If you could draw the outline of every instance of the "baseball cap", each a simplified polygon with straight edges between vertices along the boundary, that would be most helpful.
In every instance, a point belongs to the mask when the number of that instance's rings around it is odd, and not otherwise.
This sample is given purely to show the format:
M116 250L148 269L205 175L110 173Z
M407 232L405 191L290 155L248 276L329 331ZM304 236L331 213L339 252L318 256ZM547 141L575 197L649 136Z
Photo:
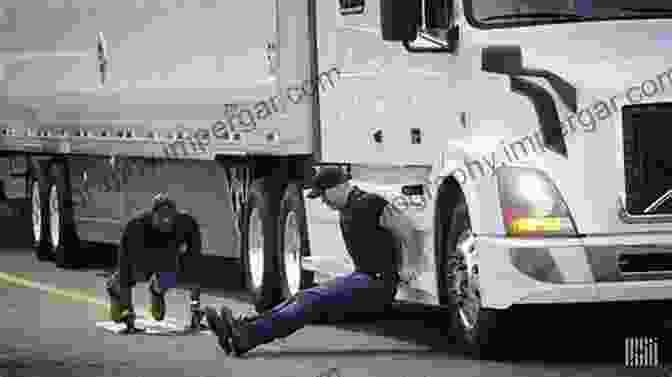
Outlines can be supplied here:
M312 179L310 185L311 190L307 195L308 198L313 199L318 197L327 189L332 188L350 180L345 172L339 167L324 167L317 172Z

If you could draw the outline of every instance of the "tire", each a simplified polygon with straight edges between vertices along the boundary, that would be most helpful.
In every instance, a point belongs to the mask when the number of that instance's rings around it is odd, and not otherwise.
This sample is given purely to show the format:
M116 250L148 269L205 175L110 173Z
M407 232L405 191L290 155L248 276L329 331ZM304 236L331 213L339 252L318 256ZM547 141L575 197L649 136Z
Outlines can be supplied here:
M299 290L310 288L314 283L314 275L312 271L303 270L301 260L310 255L308 235L307 230L305 205L300 187L296 183L291 183L287 186L280 204L280 212L278 218L278 238L279 252L277 262L280 279L280 286L283 300L295 295Z
M82 255L82 251L75 227L71 188L69 184L67 166L63 163L56 163L51 165L50 172L50 182L48 194L49 226L48 239L55 258L56 265L61 268L75 268L83 265Z
M478 270L479 266L473 251L473 245L469 246L471 239L471 228L467 205L462 191L457 187L450 187L451 192L448 196L454 200L450 214L441 225L441 249L443 253L441 267L439 276L443 279L440 290L451 311L451 327L457 339L458 344L464 347L467 354L479 359L505 359L512 355L506 352L513 347L505 347L507 311L486 308L482 307ZM464 247L458 249L458 242Z
M251 294L255 310L260 313L271 308L282 300L279 291L279 276L273 257L278 254L278 226L277 215L279 207L279 194L267 180L258 179L251 186L241 220L241 259L243 270L245 289Z
M47 217L48 209L45 192L47 187L45 180L40 177L34 176L31 179L31 187L30 191L31 205L32 246L37 260L42 261L51 261L53 258L46 235L48 231L48 224Z

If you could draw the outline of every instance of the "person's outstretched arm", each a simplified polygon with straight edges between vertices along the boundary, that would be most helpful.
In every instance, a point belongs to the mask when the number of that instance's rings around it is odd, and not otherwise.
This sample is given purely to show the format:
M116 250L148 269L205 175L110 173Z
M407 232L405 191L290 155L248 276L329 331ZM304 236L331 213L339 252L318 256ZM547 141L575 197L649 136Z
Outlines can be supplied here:
M120 298L123 304L131 307L132 303L131 294L131 286L135 278L134 274L136 261L134 259L139 257L138 253L142 253L142 249L144 244L144 236L141 224L134 220L130 220L125 227L123 232L121 241L118 250L118 258L117 265L119 277Z
M402 244L401 253L401 269L400 273L402 280L409 281L414 279L427 268L427 257L424 253L422 233L415 226L411 218L394 204L390 203L383 209L380 219L380 225L385 228L391 231Z

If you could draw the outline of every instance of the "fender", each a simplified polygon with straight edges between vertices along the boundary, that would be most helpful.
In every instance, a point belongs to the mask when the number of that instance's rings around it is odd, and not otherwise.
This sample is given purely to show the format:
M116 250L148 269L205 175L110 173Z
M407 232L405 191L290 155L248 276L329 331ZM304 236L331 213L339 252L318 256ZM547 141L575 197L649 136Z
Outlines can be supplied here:
M499 166L489 162L491 156L495 153L496 147L502 139L498 137L487 136L473 136L470 141L465 140L449 143L448 147L433 164L429 179L430 192L433 204L437 202L438 188L451 176L458 184L463 192L470 213L473 230L477 233L497 233L492 224L493 216L499 216L499 207L497 200L497 193L496 180L494 174L495 169Z

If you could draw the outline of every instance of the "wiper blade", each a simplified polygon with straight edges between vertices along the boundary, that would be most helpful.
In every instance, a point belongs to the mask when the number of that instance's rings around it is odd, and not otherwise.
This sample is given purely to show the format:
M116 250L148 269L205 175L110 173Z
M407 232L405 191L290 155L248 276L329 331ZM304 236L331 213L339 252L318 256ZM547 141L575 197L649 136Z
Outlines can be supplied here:
M571 13L553 13L547 12L543 13L539 12L540 13L516 13L500 15L492 16L482 19L482 21L486 21L500 19L507 19L530 18L558 18L579 20L580 19L585 19L585 17L577 14Z

